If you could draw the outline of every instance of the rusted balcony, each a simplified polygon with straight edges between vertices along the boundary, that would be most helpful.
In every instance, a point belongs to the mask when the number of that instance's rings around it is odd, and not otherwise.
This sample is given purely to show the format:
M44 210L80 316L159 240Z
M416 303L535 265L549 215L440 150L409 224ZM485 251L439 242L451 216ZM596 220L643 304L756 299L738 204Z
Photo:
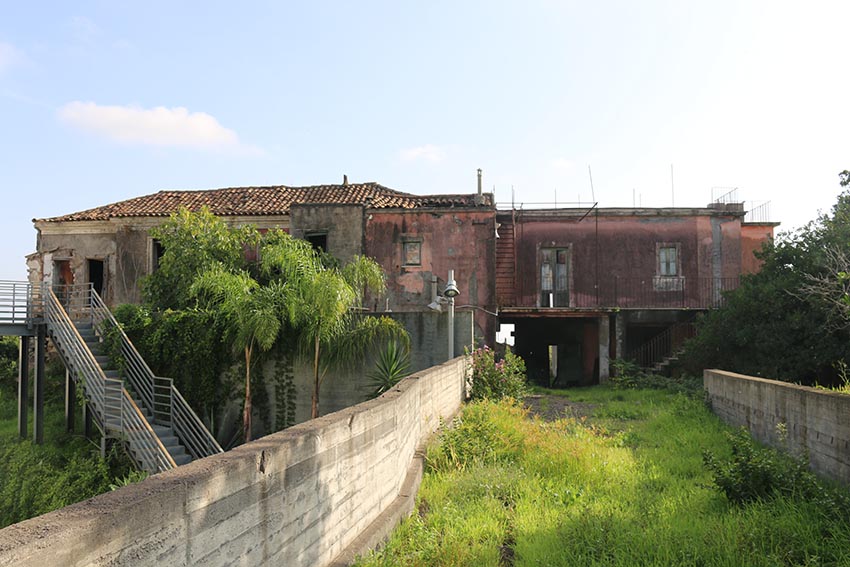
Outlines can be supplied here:
M652 276L641 278L616 276L607 279L596 286L592 284L577 286L569 292L569 305L557 306L554 300L550 309L544 300L540 305L530 305L502 306L503 311L524 310L531 308L541 313L546 311L594 310L635 309L708 309L720 307L724 304L724 293L736 289L739 284L739 277L723 278L695 278Z

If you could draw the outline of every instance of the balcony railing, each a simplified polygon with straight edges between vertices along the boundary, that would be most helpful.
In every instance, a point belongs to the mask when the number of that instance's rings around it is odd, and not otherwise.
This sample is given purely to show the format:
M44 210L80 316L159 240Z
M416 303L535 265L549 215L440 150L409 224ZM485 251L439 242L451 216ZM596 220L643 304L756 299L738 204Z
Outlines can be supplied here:
M608 278L597 286L591 285L578 286L569 293L569 305L564 305L560 308L599 308L650 309L708 309L723 306L725 292L736 289L739 284L739 278L695 278L652 276L647 278L619 277ZM549 307L544 301L543 307Z

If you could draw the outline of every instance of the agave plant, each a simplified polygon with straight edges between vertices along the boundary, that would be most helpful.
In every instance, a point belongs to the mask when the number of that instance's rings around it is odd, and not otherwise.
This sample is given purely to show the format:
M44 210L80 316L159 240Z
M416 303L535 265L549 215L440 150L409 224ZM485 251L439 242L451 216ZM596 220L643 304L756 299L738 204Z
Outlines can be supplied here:
M375 369L367 375L371 380L370 385L374 388L371 394L372 399L377 397L389 390L402 379L410 374L409 367L410 369L409 349L400 345L397 341L393 340L388 342L378 357Z

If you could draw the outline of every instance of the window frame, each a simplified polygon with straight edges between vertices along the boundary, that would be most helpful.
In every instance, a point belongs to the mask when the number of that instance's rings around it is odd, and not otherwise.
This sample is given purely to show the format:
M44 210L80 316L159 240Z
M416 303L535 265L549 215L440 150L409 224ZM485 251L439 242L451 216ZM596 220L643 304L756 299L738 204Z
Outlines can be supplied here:
M677 242L658 242L656 245L656 276L663 278L681 278L683 271L681 251L681 244ZM674 273L669 273L669 267L671 263L668 257L665 262L662 258L663 252L667 250L674 250L673 264L675 268Z
M402 266L407 267L422 267L423 237L403 236L401 240L401 254ZM411 258L408 252L409 247L413 247L414 245L416 249L418 258Z
M148 275L152 274L159 269L161 259L165 251L164 247L159 239L148 236L148 252L147 256L148 260Z
M570 307L571 303L572 275L571 265L572 261L572 244L553 243L540 244L538 250L537 275L538 279L537 291L538 303L540 307L545 309ZM548 250L552 253L552 267L549 273L552 287L547 293L552 293L552 304L550 308L548 300L544 295L544 260ZM559 276L558 265L564 266L564 273ZM562 253L564 257L564 262L560 263L558 259ZM559 288L559 282L563 283L564 288Z

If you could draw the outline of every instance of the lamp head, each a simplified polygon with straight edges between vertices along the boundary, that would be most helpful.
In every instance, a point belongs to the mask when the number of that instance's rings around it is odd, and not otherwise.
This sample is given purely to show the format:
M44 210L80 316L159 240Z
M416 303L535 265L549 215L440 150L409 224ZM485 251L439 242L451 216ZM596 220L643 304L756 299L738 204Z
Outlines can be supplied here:
M453 298L459 295L460 292L455 281L452 277L447 283L446 287L443 293L443 295L449 298Z

